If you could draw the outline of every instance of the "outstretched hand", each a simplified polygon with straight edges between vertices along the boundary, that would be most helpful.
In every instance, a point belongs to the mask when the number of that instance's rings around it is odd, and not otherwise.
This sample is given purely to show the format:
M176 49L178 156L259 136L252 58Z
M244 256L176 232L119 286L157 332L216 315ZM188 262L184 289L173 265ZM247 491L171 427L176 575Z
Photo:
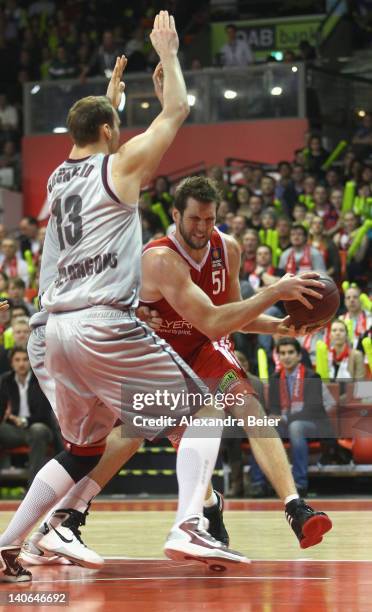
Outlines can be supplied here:
M179 40L175 25L174 17L167 12L169 11L160 11L155 17L153 29L150 35L151 43L161 59L164 59L171 55L176 55L179 47Z
M125 83L121 80L128 61L126 57L124 55L117 57L115 65L107 90L106 95L109 99L114 108L117 109L120 103L122 94L123 94L125 87Z

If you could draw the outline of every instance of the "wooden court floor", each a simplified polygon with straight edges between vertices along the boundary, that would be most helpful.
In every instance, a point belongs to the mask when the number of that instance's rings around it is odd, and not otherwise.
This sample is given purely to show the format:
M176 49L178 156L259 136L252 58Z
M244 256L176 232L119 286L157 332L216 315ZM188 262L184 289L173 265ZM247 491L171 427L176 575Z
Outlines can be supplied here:
M98 571L87 570L73 566L33 567L34 580L31 586L0 586L0 610L46 610L46 605L5 605L4 592L36 593L43 591L66 592L70 601L64 609L82 612L110 612L138 610L160 612L220 611L225 612L326 612L372 612L372 499L343 500L319 500L311 503L314 507L327 511L333 520L333 529L318 546L305 550L300 549L296 539L286 522L280 502L272 500L256 501L231 501L226 503L225 521L231 535L231 546L246 554L252 561L251 565L228 574L216 575L205 568L203 564L191 562L177 563L166 560L162 553L162 546L174 516L175 501L147 501L97 502L93 507L83 534L85 542L106 558L105 567ZM16 506L14 502L0 502L0 530L5 526Z

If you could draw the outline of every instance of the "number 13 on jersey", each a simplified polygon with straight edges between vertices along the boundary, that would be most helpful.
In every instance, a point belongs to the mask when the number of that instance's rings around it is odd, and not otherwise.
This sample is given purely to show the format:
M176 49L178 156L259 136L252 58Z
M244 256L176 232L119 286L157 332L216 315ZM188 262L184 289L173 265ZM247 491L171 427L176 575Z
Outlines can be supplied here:
M79 213L82 211L82 201L79 195L69 195L64 202L64 211L63 213L62 198L55 199L51 207L52 216L53 214L56 218L57 224L57 230L60 248L63 251L66 247L66 241L70 246L74 246L82 237L83 233L82 218ZM70 223L63 228L62 225L64 219L66 215Z
M214 295L216 295L224 291L225 291L226 285L226 270L227 269L223 268L222 269L214 270L212 272L213 294Z

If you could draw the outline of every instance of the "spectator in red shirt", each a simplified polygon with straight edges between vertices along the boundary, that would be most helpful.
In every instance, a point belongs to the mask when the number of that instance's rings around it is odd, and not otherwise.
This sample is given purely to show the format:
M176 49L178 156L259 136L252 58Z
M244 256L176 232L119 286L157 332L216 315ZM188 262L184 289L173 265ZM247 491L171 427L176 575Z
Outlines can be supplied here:
M259 245L256 251L256 266L254 271L249 276L249 280L253 288L257 291L276 282L284 273L284 271L277 268L272 265L272 250L270 246L266 245Z
M283 252L280 258L279 267L287 272L294 274L301 272L316 270L319 271L325 271L324 259L319 251L307 243L308 239L308 234L306 228L300 224L294 224L291 229L290 237L292 247Z

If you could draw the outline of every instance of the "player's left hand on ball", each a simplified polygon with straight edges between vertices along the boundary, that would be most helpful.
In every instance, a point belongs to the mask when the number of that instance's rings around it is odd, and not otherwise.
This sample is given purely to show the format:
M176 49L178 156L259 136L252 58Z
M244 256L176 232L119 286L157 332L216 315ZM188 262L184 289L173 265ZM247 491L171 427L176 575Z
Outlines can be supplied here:
M282 336L286 336L293 337L306 335L307 331L306 325L296 329L294 325L291 322L291 316L286 316L277 326L275 333Z

